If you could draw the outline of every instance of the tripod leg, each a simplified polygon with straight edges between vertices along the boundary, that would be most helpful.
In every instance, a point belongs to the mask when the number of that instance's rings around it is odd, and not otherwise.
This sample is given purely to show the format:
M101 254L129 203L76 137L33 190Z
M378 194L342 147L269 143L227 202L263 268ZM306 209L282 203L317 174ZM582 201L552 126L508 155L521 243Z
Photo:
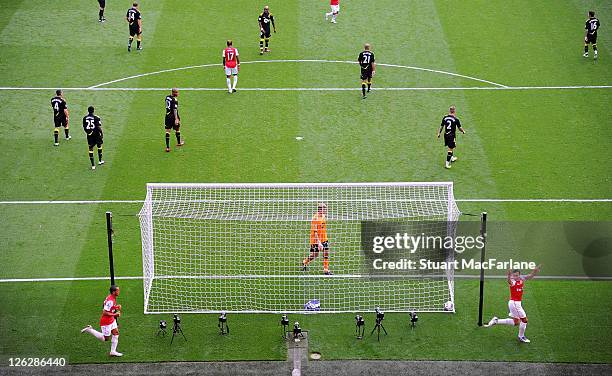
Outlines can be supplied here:
M372 330L370 335L372 335L376 329L378 325L375 325L375 326Z
M387 331L386 330L382 324L381 325L381 326L386 336L387 335L388 335Z

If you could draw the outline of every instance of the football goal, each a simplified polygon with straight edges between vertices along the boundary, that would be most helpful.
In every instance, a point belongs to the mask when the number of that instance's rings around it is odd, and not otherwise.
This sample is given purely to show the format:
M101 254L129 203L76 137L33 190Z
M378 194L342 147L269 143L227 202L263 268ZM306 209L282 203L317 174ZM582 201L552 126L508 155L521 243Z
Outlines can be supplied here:
M435 271L378 270L372 266L376 258L386 256L406 260L430 259L440 261L454 261L454 250L447 248L427 249L412 253L406 250L386 255L371 252L368 245L376 234L392 229L443 236L452 235L460 213L455 203L452 182L415 183L175 184L148 183L146 199L139 215L141 228L145 313L205 313L221 311L251 313L360 312L373 310L377 305L387 312L424 311L444 311L445 302L454 302L453 270ZM315 220L324 227L325 233L313 228Z

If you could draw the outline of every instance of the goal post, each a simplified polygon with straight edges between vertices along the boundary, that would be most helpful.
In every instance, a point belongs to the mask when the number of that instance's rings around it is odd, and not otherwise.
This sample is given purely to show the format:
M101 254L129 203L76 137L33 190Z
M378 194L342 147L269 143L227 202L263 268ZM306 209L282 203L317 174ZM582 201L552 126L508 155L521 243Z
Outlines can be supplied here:
M420 271L416 273L379 272L371 269L373 254L364 248L364 240L383 228L404 228L444 236L453 234L460 214L454 198L452 182L411 182L405 183L301 183L204 184L147 183L147 195L139 215L141 228L145 313L207 313L224 311L249 313L360 312L373 310L376 305L389 312L421 311L428 312L444 311L445 302L454 302L454 271ZM325 205L329 250L311 250L311 224L320 203ZM415 260L422 257L440 261L454 261L454 250L446 248L414 253L405 252L400 256ZM329 275L323 272L325 260L333 274ZM304 269L303 263L311 254L313 258Z

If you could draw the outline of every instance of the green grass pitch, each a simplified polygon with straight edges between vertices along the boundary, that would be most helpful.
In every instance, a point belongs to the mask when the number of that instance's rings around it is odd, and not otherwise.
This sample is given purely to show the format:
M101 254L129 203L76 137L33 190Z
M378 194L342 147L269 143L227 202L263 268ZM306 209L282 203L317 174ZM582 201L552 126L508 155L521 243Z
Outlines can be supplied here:
M599 86L612 84L612 5L602 0L515 1L385 0L345 0L336 25L324 22L328 0L268 0L279 31L271 37L271 53L259 57L257 17L264 3L253 1L142 1L144 51L128 53L125 13L132 1L108 1L105 24L98 24L96 1L14 1L0 6L0 202L0 279L106 276L107 270L104 211L115 213L115 263L117 276L142 275L137 203L61 204L6 204L10 201L57 200L143 200L146 182L307 182L454 181L457 199L534 198L611 199L608 141L612 136L609 111L612 88L485 90L466 88ZM389 334L378 343L372 338L355 342L353 314L294 316L310 334L310 350L321 352L324 359L434 359L612 363L612 354L606 346L612 339L612 282L541 279L528 283L524 303L530 319L527 334L533 342L523 347L515 339L515 329L499 328L489 331L476 327L478 281L456 280L456 314L423 314L417 330L408 329L407 315L389 314L384 321ZM47 282L0 282L0 356L66 356L70 363L108 362L107 347L78 332L86 323L97 324L108 281L65 281ZM218 336L215 315L185 315L182 324L189 342L178 341L169 352L169 339L155 337L157 322L169 316L143 315L142 280L121 280L121 361L224 360L286 359L277 315L230 315L231 336ZM494 221L611 221L611 202L521 202L459 201L459 208L467 214L487 210ZM233 39L243 61L237 93L231 96L221 90L182 90L179 98L185 146L164 154L163 107L167 88L225 88L225 79L220 66L197 67L144 76L140 75L174 68L218 64L227 38ZM106 165L91 172L80 120L91 103L104 121ZM439 121L453 103L468 133L458 139L457 162L451 170L443 169L445 150L435 135ZM55 88L64 88L70 111L73 139L53 148L50 101ZM366 41L372 44L379 66L371 95L362 101L358 66L340 62L309 62L297 60L354 61ZM599 33L599 60L582 58L583 27L588 9L595 9L603 25ZM502 280L489 280L485 298L485 317L506 313L507 288ZM331 90L253 91L246 88L310 88ZM520 250L536 260L552 260L556 255ZM409 87L429 90L376 90ZM127 90L88 90L93 86ZM366 313L368 332L374 315ZM610 254L601 259L610 265Z

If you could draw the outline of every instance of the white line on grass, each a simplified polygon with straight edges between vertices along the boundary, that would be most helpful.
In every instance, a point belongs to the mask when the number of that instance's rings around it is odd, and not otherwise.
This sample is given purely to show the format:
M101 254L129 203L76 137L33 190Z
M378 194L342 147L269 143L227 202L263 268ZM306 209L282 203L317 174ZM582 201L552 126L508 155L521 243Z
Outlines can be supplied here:
M506 85L474 77L440 70L403 65L391 64L377 63L377 66L408 69L429 72L463 78L484 83L503 88L507 87ZM222 65L218 63L216 64L205 64L174 68L139 74L117 79L110 81L93 85L88 88L97 88L115 83L137 78L165 73L189 69L213 67L221 67ZM280 60L243 61L241 64L279 63L328 63L359 64L355 61L329 60L313 59L283 59Z
M374 91L468 91L472 90L499 91L514 90L518 91L535 90L550 90L611 89L612 85L598 85L586 86L530 86L508 87L375 87ZM251 91L255 92L266 91L277 92L310 91L315 92L319 91L328 92L350 92L359 91L359 88L339 88L327 87L323 88L305 87L290 87L286 88L239 88L239 91ZM172 88L141 87L143 88L129 87L72 87L61 89L65 91L133 91L168 91ZM0 91L53 91L57 89L56 87L0 87ZM182 88L178 88L183 91L209 91L213 92L220 91L226 92L227 88L186 87Z
M323 278L329 279L330 278L340 279L345 278L352 279L361 278L365 279L371 277L367 275L356 274L346 275L337 274L332 276L322 275L305 275L297 274L295 275L250 275L228 276L164 276L155 279L230 279L277 278L310 278L314 279ZM60 282L87 281L108 280L110 277L60 277L56 278L16 278L0 279L0 283L22 283L45 282ZM585 276L538 276L537 279L552 279L575 280L612 280L610 276L593 277ZM126 276L124 277L115 277L115 280L142 280L143 276ZM461 279L480 279L479 275L459 275L455 274L454 278ZM419 276L417 275L407 276L413 278L419 277L446 278L446 275L427 275ZM506 279L506 275L487 275L486 279ZM376 275L376 278L397 278L397 275Z
M0 201L0 205L43 205L60 204L77 205L100 204L136 204L143 203L143 200L16 200L12 201ZM457 202L514 202L555 203L561 203L565 202L574 203L605 203L612 202L612 199L607 198L589 199L567 198L548 198L538 199L534 198L530 199L494 199L456 199Z

